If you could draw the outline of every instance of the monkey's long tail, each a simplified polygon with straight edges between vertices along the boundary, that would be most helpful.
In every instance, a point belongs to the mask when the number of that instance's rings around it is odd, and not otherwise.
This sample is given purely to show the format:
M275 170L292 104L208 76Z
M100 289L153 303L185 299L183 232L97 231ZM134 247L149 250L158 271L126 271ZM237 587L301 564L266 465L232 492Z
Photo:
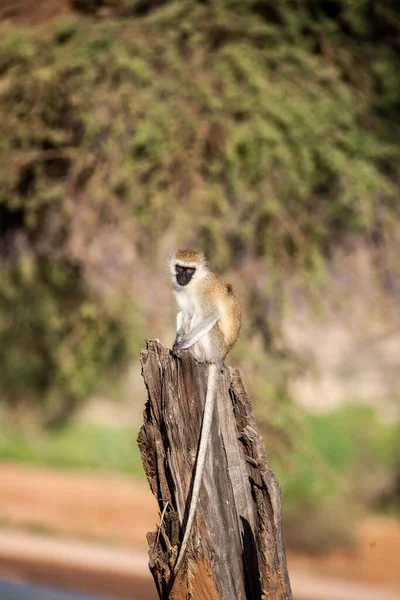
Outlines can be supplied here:
M207 390L203 416L203 420L197 458L196 468L190 504L189 512L186 524L185 531L178 558L174 568L174 575L176 576L182 565L189 539L198 501L207 448L209 440L215 401L220 365L211 363L209 367Z

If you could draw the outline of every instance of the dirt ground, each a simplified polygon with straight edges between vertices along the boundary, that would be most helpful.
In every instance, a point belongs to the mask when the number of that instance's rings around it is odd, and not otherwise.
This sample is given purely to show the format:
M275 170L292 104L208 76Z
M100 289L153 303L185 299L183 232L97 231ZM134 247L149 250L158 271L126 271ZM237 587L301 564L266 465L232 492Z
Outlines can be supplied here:
M76 472L0 462L0 533L6 536L13 532L18 536L22 530L30 534L46 534L52 540L71 539L80 540L80 552L86 543L95 541L115 552L135 553L141 556L141 570L145 571L146 532L155 529L159 517L156 502L151 494L146 482L119 476L88 472ZM325 581L344 580L392 589L400 599L400 522L392 518L371 516L362 521L357 533L357 547L351 551L336 551L324 556L312 557L288 551L289 572L293 575L293 584L304 587L304 577L316 577L322 590ZM20 538L5 538L3 546L11 551L13 539L20 562L22 554L28 562L32 554L39 556L39 545L24 537ZM45 570L46 564L38 564L30 574ZM6 564L7 550L2 553L0 568ZM143 575L146 585L153 585L147 572ZM101 559L95 553L92 563ZM46 541L41 542L46 551ZM378 598L388 597L382 593Z
M288 549L288 565L302 572L313 573L331 578L340 578L374 584L384 584L400 590L400 521L393 518L388 518L377 516L369 516L360 522L357 532L357 546L352 550L337 550L323 556L313 557L292 552Z
M155 529L158 521L158 506L145 482L116 475L99 474L95 472L81 472L53 469L2 462L0 466L0 525L14 527L40 533L48 533L88 540L94 540L124 547L133 547L139 550L147 550L146 532Z

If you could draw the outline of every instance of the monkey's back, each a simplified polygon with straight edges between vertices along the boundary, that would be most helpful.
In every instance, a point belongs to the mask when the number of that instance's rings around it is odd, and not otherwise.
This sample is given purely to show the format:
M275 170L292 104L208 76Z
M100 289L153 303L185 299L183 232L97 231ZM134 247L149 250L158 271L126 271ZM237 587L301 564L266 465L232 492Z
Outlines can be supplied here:
M214 338L218 336L223 338L219 344L223 360L239 337L242 321L240 305L233 291L232 285L226 282L218 275L214 273L210 273L205 282L205 294L214 298L219 310L220 318L214 327Z

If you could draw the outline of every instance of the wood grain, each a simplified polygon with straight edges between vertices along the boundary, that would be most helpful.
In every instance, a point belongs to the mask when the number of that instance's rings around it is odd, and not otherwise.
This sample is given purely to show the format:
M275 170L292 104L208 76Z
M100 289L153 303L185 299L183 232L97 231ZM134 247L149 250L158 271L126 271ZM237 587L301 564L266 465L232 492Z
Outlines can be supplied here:
M148 399L138 440L145 472L163 518L157 531L148 534L150 567L160 599L231 600L292 600L287 570L281 519L280 487L274 475L267 465L264 448L239 371L224 366L221 372L213 421L199 501L184 566L174 582L173 570L184 531L183 524L187 515L206 392L208 367L195 361L187 350L179 359L171 357L170 351L157 340L150 340L141 354L142 372L148 392Z

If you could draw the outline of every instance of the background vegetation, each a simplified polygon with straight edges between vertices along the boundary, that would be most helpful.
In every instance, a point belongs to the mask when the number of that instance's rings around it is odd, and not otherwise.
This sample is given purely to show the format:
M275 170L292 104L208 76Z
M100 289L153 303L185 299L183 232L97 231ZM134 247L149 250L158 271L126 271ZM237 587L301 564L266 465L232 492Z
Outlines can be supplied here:
M125 456L127 433L101 433L97 430L37 433L37 428L63 424L83 401L117 378L137 355L145 337L160 336L173 313L163 261L174 245L201 247L212 259L213 268L230 273L245 310L246 324L233 360L243 368L274 466L282 480L288 520L300 524L312 513L320 531L316 507L325 515L330 505L337 532L335 511L358 489L360 502L377 503L384 489L395 489L398 449L395 426L381 424L378 417L358 406L329 417L304 415L292 402L290 381L308 365L284 340L282 325L288 310L298 310L306 300L318 310L335 295L330 289L335 252L349 252L361 243L368 253L373 288L379 291L373 310L389 321L398 309L399 292L400 20L395 0L280 1L165 2L73 0L68 14L34 27L3 23L0 39L0 391L3 408L3 432L0 441L0 456L135 471L138 462ZM377 495L357 484L360 473L393 483L376 487ZM63 449L69 435L83 440L79 456ZM306 544L303 527L297 526L297 539ZM40 437L33 441L25 432L33 428ZM121 460L107 448L121 448ZM5 434L16 425L26 431ZM338 285L346 290L351 275ZM326 540L334 541L332 526Z

